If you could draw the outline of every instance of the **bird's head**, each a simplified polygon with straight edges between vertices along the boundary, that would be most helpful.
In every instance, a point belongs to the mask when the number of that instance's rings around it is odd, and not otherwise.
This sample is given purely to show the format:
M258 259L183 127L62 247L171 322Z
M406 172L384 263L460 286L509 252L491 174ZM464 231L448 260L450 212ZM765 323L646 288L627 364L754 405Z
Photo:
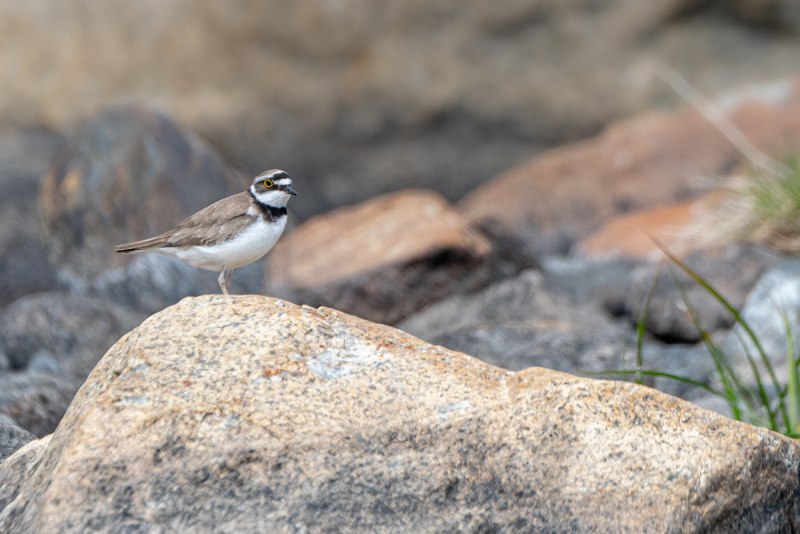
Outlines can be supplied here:
M288 173L282 170L273 169L264 172L255 177L251 186L250 190L254 197L260 202L269 206L280 208L286 206L290 197L298 195L292 187L292 178Z

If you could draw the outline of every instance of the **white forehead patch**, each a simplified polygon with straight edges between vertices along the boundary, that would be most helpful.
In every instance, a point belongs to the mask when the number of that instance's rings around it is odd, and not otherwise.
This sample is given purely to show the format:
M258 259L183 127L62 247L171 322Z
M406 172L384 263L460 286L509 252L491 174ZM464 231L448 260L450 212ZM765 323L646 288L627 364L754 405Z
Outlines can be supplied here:
M291 178L286 177L282 178L281 178L274 181L275 184L281 186L287 186L292 184L292 182Z

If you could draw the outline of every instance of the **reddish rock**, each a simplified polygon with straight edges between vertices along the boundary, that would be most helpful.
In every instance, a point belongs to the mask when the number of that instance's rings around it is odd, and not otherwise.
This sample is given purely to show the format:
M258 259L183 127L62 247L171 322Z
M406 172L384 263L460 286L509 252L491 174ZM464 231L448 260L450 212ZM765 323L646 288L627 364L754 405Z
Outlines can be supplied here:
M491 247L439 194L428 191L410 190L379 197L355 206L338 210L309 220L277 245L269 257L267 278L272 288L286 288L301 302L314 305L328 305L380 322L393 323L430 302L459 290L464 290L487 281L486 263Z
M647 259L661 257L661 252L655 240L663 244L672 252L680 253L691 246L691 233L694 229L698 212L702 207L700 200L690 200L643 210L620 216L610 221L599 230L578 242L576 246L577 252L583 255L597 259L605 259L613 257L623 257Z
M459 205L462 213L472 222L499 236L513 236L534 253L566 251L577 239L584 237L618 214L691 197L706 189L712 182L703 177L724 175L743 164L742 156L717 128L694 110L689 109L676 113L649 113L612 125L595 138L549 151L499 176L468 195ZM728 105L729 116L756 146L780 156L784 155L788 147L800 145L800 82L787 83L782 86L774 86Z

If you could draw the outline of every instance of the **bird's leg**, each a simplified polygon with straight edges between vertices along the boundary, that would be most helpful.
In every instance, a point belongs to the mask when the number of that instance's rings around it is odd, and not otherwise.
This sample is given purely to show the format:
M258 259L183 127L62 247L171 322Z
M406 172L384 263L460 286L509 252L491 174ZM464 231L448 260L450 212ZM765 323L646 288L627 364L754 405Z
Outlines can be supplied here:
M229 281L228 270L224 268L220 273L218 280L219 285L224 295L228 295L228 289Z
M225 294L227 294L230 289L230 285L233 271L235 270L231 269L230 269L226 271L225 284Z

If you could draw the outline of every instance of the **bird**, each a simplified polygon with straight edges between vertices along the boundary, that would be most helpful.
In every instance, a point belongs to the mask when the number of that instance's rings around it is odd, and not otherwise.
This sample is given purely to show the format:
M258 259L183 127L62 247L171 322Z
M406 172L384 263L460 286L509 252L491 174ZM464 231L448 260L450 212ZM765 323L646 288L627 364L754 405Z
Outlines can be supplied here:
M247 265L260 259L272 249L284 231L288 217L286 205L291 197L298 194L292 187L292 177L286 172L275 168L261 173L253 179L252 184L246 191L223 198L192 215L169 230L151 238L116 246L114 250L118 253L160 252L177 258L196 268L219 272L218 282L223 294L229 294L231 276L234 269Z

